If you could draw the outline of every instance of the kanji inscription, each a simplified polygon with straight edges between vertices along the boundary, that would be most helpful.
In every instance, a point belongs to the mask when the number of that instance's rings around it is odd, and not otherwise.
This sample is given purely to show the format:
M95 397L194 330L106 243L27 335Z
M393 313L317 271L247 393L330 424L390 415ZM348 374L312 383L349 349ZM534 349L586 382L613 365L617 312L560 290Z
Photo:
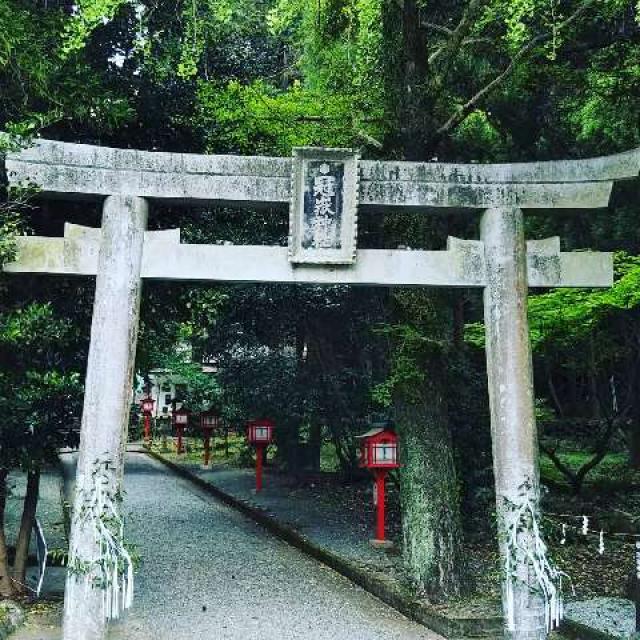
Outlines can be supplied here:
M347 150L331 150L308 148L294 149L293 190L291 206L289 254L291 262L349 264L355 260L357 220L358 178L357 154Z

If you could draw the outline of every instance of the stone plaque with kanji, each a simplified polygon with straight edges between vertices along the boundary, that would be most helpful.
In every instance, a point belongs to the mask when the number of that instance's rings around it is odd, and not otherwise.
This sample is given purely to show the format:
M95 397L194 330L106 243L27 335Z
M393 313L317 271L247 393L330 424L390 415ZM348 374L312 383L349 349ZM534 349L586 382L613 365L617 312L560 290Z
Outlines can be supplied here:
M356 249L358 188L358 154L350 150L336 149L306 148L294 148L293 155L292 184L292 197L290 209L289 259L296 263L350 264L354 262Z

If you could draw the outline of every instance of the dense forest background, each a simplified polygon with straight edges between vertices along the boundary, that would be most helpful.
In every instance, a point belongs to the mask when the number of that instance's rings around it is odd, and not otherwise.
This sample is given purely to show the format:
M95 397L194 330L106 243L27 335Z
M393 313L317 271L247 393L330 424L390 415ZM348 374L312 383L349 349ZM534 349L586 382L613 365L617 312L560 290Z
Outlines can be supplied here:
M640 9L633 0L199 0L166 2L115 0L0 0L0 143L4 150L26 144L32 136L146 150L287 156L296 145L360 148L363 157L470 162L532 161L609 154L640 146ZM318 461L324 441L332 443L339 468L348 477L356 467L355 435L374 417L392 417L402 437L404 467L400 475L405 561L412 581L435 597L459 594L466 588L463 545L490 526L492 505L491 454L479 292L266 286L227 287L148 282L145 286L137 367L141 373L158 366L180 367L178 346L189 343L196 355L216 358L221 368L215 385L190 401L217 405L233 424L262 413L278 421L278 464L297 471L301 441ZM608 478L626 479L640 467L640 192L637 181L617 186L609 210L526 214L528 238L559 235L566 250L593 249L616 252L617 283L610 291L537 291L529 303L545 479L579 494L598 466L608 465ZM0 407L0 482L16 465L36 476L79 413L94 283L88 279L1 277L0 282ZM184 242L287 244L286 212L171 207L153 209L150 229L181 227ZM478 218L401 213L361 219L359 247L443 249L448 235L477 239ZM0 261L11 259L14 234L62 235L64 221L99 226L101 210L94 204L45 202L5 188L0 206Z

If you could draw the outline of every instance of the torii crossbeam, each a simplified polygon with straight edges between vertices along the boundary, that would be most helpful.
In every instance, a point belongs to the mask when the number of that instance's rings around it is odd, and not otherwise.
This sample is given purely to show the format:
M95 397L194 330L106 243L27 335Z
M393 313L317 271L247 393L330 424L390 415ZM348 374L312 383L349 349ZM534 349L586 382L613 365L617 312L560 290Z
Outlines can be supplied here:
M491 165L362 161L335 150L301 150L292 158L213 156L135 151L39 140L33 147L7 156L6 167L11 185L34 183L44 196L72 199L104 199L102 230L66 225L64 238L27 237L19 239L17 260L4 268L10 273L96 274L96 289L87 374L71 540L71 562L90 564L99 555L94 534L83 507L94 488L92 483L98 463L115 491L120 483L136 342L142 278L156 279L405 286L484 287L486 339L498 521L500 534L517 530L516 548L536 544L535 522L529 517L520 521L521 508L539 509L539 470L527 311L528 287L606 287L613 283L611 253L561 253L559 238L525 242L522 210L606 208L614 181L636 178L640 170L640 150L591 160ZM157 200L188 203L233 203L240 206L292 206L290 247L192 245L180 243L179 230L146 232L147 209ZM464 212L483 211L478 241L449 238L446 251L355 250L356 205L359 215L409 207L430 214L443 208ZM542 594L532 564L501 534L502 562L511 569L503 578L507 638L544 639L553 602ZM70 572L65 591L64 640L99 640L105 635L102 594L82 572ZM352 217L338 202L353 202Z

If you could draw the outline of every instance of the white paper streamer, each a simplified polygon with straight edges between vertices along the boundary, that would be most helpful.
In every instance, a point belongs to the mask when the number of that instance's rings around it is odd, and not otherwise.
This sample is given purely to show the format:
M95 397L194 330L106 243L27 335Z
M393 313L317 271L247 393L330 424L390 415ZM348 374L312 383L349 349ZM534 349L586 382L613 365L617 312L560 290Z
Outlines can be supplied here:
M526 586L540 592L544 600L545 610L545 624L548 633L559 625L564 615L564 605L562 579L565 574L552 565L547 554L547 547L543 540L539 524L539 514L530 497L529 492L525 486L516 504L508 500L510 511L505 518L506 533L505 574L505 615L508 631L515 631L515 599L514 586L520 579L517 575L518 560L522 558L533 571L536 579L536 584Z
M94 541L99 550L98 558L91 562L91 567L84 577L90 584L103 590L103 614L106 620L116 619L133 604L133 563L130 555L124 546L124 523L116 507L116 500L110 491L111 483L110 475L102 473L99 468L93 475L93 492L91 498L84 503L84 515L85 525L93 528Z

